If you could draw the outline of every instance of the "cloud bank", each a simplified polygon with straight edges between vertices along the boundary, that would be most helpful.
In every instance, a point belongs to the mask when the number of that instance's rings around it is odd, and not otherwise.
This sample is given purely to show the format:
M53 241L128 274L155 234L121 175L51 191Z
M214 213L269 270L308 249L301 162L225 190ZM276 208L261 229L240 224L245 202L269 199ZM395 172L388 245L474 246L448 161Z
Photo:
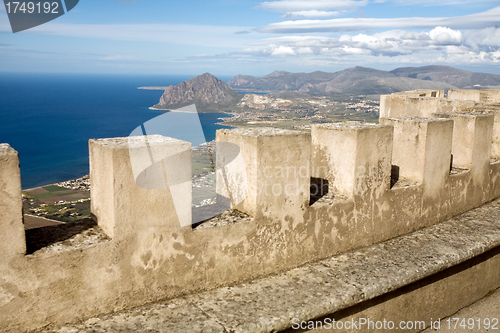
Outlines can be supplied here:
M258 7L264 9L283 13L283 17L287 19L298 19L321 18L325 18L336 17L342 12L352 11L367 4L368 0L355 1L351 0L339 0L335 1L327 0L313 0L309 1L305 0L281 0L277 1L270 1L261 3Z
M378 29L427 29L439 26L443 26L455 29L479 29L487 27L500 25L500 6L484 12L462 16L452 17L423 17L401 18L342 18L326 20L311 20L289 21L274 23L256 29L258 32L278 34L331 32L354 31Z
M352 35L344 34L338 38L319 36L285 36L261 40L244 51L248 52L268 54L274 56L282 56L308 54L339 56L353 54L361 54L379 56L389 56L408 55L429 52L438 52L461 54L471 52L488 52L500 49L500 29L491 27L477 30L468 30L463 32L446 27L439 26L427 32L404 30L391 30L373 34L360 34Z

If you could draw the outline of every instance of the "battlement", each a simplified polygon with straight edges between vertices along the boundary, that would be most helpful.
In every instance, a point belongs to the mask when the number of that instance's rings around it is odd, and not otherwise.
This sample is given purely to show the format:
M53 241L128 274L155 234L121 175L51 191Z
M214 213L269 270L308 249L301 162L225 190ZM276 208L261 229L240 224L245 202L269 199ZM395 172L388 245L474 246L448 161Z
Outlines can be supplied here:
M217 156L217 192L231 199L231 208L251 217L210 228L192 227L190 144L184 141L161 137L138 137L90 140L91 204L97 223L110 240L84 247L25 255L26 245L23 229L19 165L17 153L6 144L0 145L0 206L2 210L0 240L0 320L3 330L23 330L37 328L49 323L63 323L212 288L278 272L345 252L371 245L439 223L500 196L500 127L497 123L498 91L447 91L447 98L444 91L417 91L381 96L381 116L379 124L351 122L312 125L311 133L264 128L224 130L217 131L217 141L222 147ZM131 162L131 155L146 156L154 167L145 169ZM138 179L146 181L148 172L163 180L146 188L138 185ZM232 159L224 162L224 148L233 153ZM464 101L451 98L465 97L478 99ZM311 201L319 185L321 194Z
M429 117L436 117L440 114L452 112L472 112L476 114L483 113L493 115L494 119L494 126L491 153L493 158L500 158L500 147L498 143L500 139L500 90L496 89L473 90L465 89L456 90L418 90L406 92L396 93L389 95L381 95L380 106L380 118L386 118L404 116Z

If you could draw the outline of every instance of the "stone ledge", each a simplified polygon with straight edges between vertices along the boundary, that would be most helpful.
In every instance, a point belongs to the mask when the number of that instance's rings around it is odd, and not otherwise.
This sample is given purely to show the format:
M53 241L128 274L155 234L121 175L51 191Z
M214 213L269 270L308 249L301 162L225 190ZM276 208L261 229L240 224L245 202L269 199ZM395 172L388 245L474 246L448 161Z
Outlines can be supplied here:
M8 144L4 143L0 143L0 154L5 155L13 155L17 156L17 151L16 151Z
M90 139L94 142L97 142L102 145L114 148L124 148L128 149L133 148L143 148L146 144L151 147L151 146L155 146L164 147L165 144L180 144L184 146L190 145L189 142L156 134L151 135L139 136L120 137L110 138L94 139Z
M378 244L306 265L283 273L237 285L218 289L169 301L160 302L99 318L92 318L81 324L43 332L110 332L122 330L144 331L193 332L276 332L292 327L292 318L307 320L322 317L392 291L457 265L499 246L500 242L500 199L434 226Z

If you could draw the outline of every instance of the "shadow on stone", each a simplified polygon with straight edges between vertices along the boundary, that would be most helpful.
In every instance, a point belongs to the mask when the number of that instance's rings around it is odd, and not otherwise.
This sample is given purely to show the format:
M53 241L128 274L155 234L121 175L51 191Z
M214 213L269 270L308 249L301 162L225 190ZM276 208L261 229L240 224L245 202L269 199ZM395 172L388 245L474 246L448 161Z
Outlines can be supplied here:
M311 177L310 184L310 205L314 204L316 202L324 196L329 193L329 184L328 180L321 178L319 178Z
M26 240L26 245L27 249L26 254L31 254L41 249L57 243L64 242L81 233L90 229L97 227L97 223L92 219L88 219L82 221L76 222L43 227L25 230Z
M396 165L391 165L391 181L390 186L391 188L399 181L400 167Z

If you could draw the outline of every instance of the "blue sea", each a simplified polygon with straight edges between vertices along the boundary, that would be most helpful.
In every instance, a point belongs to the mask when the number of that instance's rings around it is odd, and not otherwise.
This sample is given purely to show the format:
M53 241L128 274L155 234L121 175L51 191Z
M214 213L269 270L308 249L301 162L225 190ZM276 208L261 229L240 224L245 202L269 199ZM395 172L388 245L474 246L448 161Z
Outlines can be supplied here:
M0 143L8 143L19 152L20 159L22 188L26 189L84 176L89 173L88 150L88 140L92 138L122 137L127 136L138 126L164 112L148 109L158 103L163 91L136 89L141 86L164 86L177 84L192 77L184 75L108 75L0 73ZM226 127L217 124L221 117L227 117L231 115L219 113L200 114L200 119L207 141L215 139L215 130ZM220 78L226 81L230 78Z

